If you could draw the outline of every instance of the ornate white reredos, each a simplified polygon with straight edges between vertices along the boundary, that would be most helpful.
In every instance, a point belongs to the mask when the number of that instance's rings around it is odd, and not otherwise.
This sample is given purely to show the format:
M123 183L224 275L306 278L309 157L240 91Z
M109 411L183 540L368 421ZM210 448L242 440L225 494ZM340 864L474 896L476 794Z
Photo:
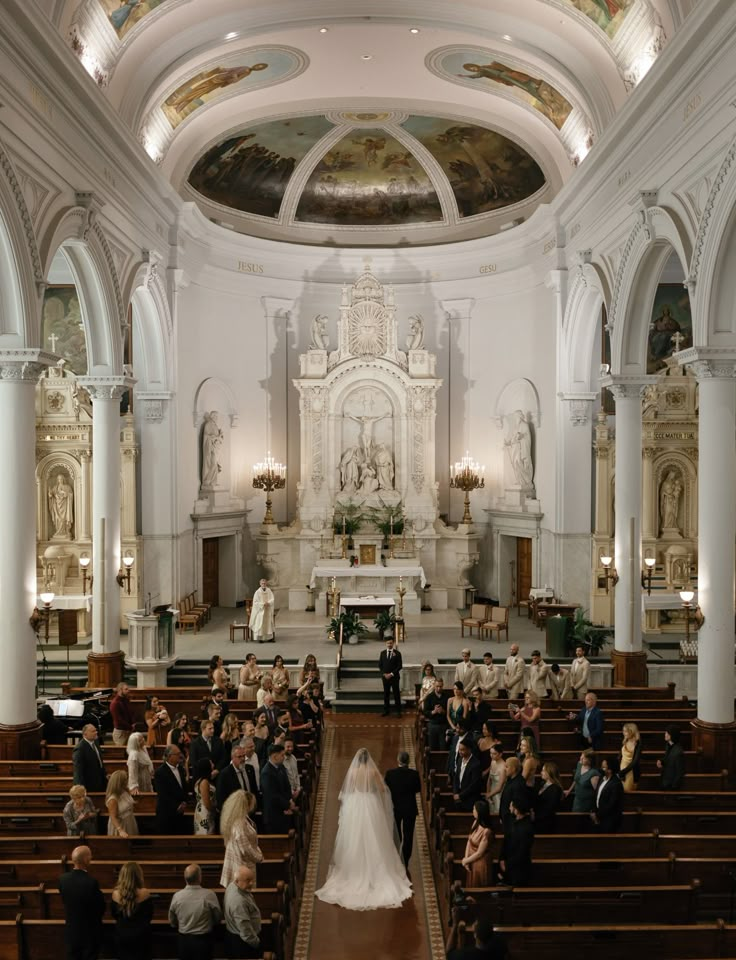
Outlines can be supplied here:
M437 518L435 471L435 436L436 394L443 381L435 377L436 357L423 348L423 321L419 315L409 318L407 351L400 350L398 326L392 288L382 286L373 274L365 271L351 287L344 285L339 310L337 348L330 353L326 317L314 318L310 349L299 357L301 377L293 382L300 394L301 447L302 454L298 504L301 525L316 532L329 523L336 501L377 507L402 502L408 518L423 529Z

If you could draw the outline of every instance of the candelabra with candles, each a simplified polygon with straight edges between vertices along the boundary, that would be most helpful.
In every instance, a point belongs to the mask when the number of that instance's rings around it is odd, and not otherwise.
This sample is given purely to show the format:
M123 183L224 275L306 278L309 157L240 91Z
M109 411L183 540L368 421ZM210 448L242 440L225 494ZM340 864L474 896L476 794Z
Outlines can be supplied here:
M472 517L470 511L470 491L485 487L485 467L479 464L467 453L461 460L450 466L450 487L464 491L465 495L464 506L464 514L462 520L462 524L472 525Z
M253 466L253 477L252 484L255 489L262 489L266 491L266 511L263 521L263 525L271 525L275 523L272 513L272 502L271 495L274 490L284 489L286 481L286 465L276 462L269 451L267 456L263 462L258 463Z

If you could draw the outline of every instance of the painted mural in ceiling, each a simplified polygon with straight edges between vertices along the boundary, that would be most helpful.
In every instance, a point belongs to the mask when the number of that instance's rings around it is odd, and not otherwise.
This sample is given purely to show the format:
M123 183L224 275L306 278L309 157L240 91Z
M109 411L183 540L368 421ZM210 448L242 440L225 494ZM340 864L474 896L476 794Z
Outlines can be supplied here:
M637 0L564 0L564 2L578 10L590 19L598 26L605 31L610 38L614 37L623 23L626 16Z
M185 119L201 107L221 97L243 93L289 79L304 68L306 59L296 51L278 47L262 47L250 49L206 67L182 83L163 100L161 108L172 128L176 129Z
M118 38L122 40L130 30L148 14L163 4L166 0L99 0L117 34Z
M524 201L539 191L546 182L540 166L523 148L491 129L438 117L345 113L334 120L322 115L270 121L241 129L211 148L196 162L189 176L189 185L206 199L245 213L278 218L292 178L296 186L289 204L295 222L360 227L442 223L443 213L439 193L456 202L459 219L484 214Z
M559 131L573 110L572 104L553 86L545 80L531 75L518 67L502 61L492 52L483 48L453 47L435 51L427 56L428 68L445 79L491 92L502 91L536 110L548 119Z

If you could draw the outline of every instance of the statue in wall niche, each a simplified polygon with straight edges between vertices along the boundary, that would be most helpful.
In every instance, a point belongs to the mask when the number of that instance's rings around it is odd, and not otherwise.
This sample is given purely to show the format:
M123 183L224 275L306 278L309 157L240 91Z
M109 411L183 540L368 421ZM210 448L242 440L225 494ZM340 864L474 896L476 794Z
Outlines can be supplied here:
M201 484L202 488L210 488L215 486L222 468L218 458L219 450L223 442L224 436L218 424L218 411L212 411L205 414L204 423L202 431L202 463Z
M521 410L517 410L507 417L507 431L504 445L508 451L512 468L516 482L521 489L530 489L533 485L534 468L531 447L532 447L530 426Z
M675 471L670 470L660 488L660 515L662 530L679 530L677 519L683 487L679 477Z
M54 530L53 539L71 539L71 533L73 521L73 506L74 496L72 487L66 481L66 477L61 473L57 473L55 482L49 485L48 494L49 508Z
M385 444L377 444L374 461L379 489L394 489L394 463L390 452Z
M311 326L311 342L309 348L311 350L327 351L329 348L329 337L327 331L327 316L317 315L313 320Z
M424 334L424 321L420 314L410 317L410 333L406 341L406 347L408 351L418 350L423 348Z
M360 478L358 450L354 446L346 450L342 456L340 464L341 488L345 493L352 493L357 490Z

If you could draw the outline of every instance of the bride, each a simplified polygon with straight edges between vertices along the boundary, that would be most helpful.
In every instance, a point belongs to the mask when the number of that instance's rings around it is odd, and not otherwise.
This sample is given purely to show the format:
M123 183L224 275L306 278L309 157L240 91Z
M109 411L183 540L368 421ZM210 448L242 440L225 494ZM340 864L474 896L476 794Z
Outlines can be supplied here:
M347 773L339 795L340 807L338 830L333 855L326 882L316 893L321 900L355 910L399 907L403 901L413 896L395 840L395 828L391 795L367 749L361 748L355 756Z

